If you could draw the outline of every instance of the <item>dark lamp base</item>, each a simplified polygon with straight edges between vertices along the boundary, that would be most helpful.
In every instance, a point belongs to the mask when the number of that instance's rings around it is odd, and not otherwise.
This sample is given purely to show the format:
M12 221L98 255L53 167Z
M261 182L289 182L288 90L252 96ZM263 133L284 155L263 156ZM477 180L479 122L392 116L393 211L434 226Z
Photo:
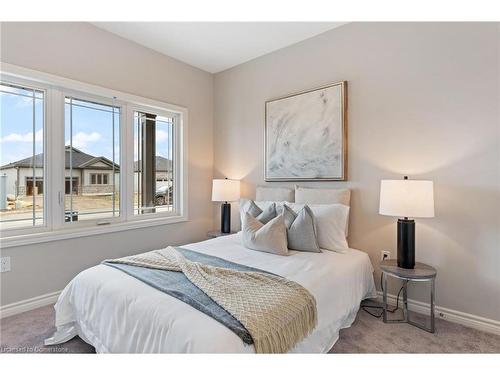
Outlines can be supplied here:
M230 229L231 223L230 224L231 214L231 205L226 202L221 205L221 233L230 233Z
M406 219L398 219L397 226L397 261L398 267L409 269L413 269L415 265L415 221L411 220L404 218Z

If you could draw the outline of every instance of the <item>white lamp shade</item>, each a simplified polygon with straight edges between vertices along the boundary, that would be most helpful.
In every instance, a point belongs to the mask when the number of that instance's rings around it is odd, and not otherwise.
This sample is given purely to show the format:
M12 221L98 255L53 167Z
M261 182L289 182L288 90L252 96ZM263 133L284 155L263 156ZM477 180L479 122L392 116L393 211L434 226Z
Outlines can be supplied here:
M434 207L433 182L424 180L381 180L379 213L383 215L399 217L409 217L417 218L434 217Z
M212 201L237 201L240 197L240 180L220 179L213 179L212 197Z

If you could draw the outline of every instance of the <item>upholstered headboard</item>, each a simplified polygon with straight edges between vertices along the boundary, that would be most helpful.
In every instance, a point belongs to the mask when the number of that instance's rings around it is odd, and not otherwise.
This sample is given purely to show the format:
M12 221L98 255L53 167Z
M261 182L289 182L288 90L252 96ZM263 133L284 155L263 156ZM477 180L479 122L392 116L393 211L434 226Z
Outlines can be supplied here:
M256 190L256 201L280 201L295 202L295 194L294 189L282 187L276 187L258 186Z
M350 197L351 193L350 189L321 188L307 188L296 186L295 189L295 203L314 204L342 204L350 207Z

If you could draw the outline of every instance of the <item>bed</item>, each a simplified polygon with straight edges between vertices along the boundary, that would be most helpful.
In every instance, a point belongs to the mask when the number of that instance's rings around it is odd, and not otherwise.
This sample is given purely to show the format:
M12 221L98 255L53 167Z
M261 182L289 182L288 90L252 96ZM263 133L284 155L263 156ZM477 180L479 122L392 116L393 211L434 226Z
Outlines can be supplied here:
M105 265L97 265L78 274L62 292L55 306L57 333L45 343L54 344L65 342L77 335L94 347L98 353L254 353L253 345L245 345L238 336L220 323L189 305L156 289L121 271ZM277 274L301 284L315 297L317 303L318 323L312 333L296 345L291 352L300 353L327 353L337 340L340 329L349 327L355 319L362 299L376 296L373 278L373 268L367 254L359 250L349 249L344 253L328 251L314 253L291 251L287 257L247 249L241 244L240 233L182 246L187 249L215 256Z

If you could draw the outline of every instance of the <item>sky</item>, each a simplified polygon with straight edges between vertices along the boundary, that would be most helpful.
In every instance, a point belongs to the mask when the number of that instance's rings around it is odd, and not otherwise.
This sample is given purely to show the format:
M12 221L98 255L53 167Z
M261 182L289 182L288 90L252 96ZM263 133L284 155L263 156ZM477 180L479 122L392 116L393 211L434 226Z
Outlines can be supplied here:
M74 147L94 156L103 156L113 161L113 116L110 106L104 106L88 104L95 108L85 108L73 105L72 118L72 132L70 128L70 105L66 102L65 109L65 144L70 145L70 137ZM4 165L33 155L33 99L12 94L0 93L0 165ZM167 158L172 155L171 130L168 124L161 122L157 122L156 139L156 154ZM36 154L43 152L43 103L42 99L35 99L35 136ZM120 128L118 112L115 112L115 162L119 165L119 134ZM137 160L137 147L134 146L134 160ZM84 102L76 101L73 103L88 105ZM24 91L25 94L30 94L30 91ZM135 137L137 134L136 128L134 130ZM138 144L136 139L134 145Z
M16 95L0 93L0 158L0 165L2 165L28 157L33 154L33 99ZM36 153L43 152L43 101L38 98L35 102L35 125Z

